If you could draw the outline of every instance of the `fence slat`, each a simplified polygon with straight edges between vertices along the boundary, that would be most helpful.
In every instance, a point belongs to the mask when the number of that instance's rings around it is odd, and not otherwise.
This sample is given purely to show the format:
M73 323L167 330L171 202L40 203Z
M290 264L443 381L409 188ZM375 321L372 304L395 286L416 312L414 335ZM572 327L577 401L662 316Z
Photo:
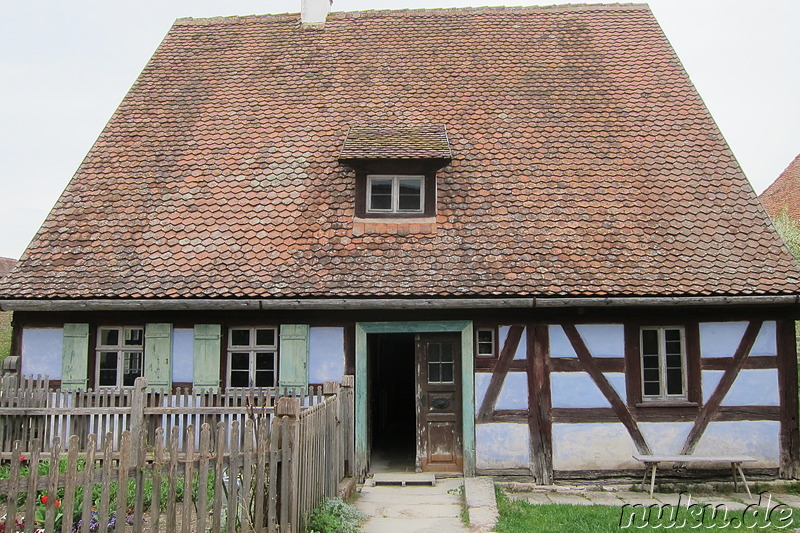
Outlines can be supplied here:
M108 532L112 511L117 521L115 529L138 532L224 530L228 533L251 532L298 532L303 528L313 507L336 492L339 481L353 469L353 409L352 376L345 376L342 386L328 381L323 387L255 389L147 391L142 380L134 389L66 392L48 389L48 379L0 380L0 460L11 460L8 480L0 480L0 490L8 495L4 507L10 523L15 516L26 517L25 532L41 528L53 532L57 513L54 503L63 489L62 532ZM45 509L44 524L34 524L38 493L44 489L50 497ZM23 478L20 454L29 454L30 475ZM48 476L39 476L39 465L51 462ZM17 503L20 492L28 490L22 510ZM66 455L65 474L59 474L59 461ZM145 501L145 484L152 483L151 497ZM183 486L182 504L176 501L180 482ZM130 512L133 527L124 527ZM86 468L78 471L84 453ZM77 504L80 516L73 515ZM162 500L167 516L163 518Z

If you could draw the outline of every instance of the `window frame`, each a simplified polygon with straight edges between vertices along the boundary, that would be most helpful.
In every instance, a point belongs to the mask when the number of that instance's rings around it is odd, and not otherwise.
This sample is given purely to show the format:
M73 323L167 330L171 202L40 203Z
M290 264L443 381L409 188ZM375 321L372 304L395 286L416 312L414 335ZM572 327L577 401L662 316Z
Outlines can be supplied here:
M126 353L140 353L140 365L138 377L144 376L145 362L145 327L137 325L104 325L96 327L95 355L94 370L95 388L107 390L131 389L133 385L124 385ZM102 354L116 352L116 377L114 385L102 385L100 378L101 372ZM141 334L141 343L137 345L124 345L126 331L139 330ZM119 338L117 345L102 344L103 331L118 330Z
M495 326L491 326L479 327L481 326L475 328L475 337L474 341L475 351L475 357L481 359L495 359L499 356L498 349L498 328ZM480 353L480 346L482 343L479 339L480 332L484 332L486 331L490 332L492 336L491 342L492 344L492 350L490 354L484 354Z
M425 212L425 176L416 174L366 174L366 213L370 214L399 215L418 215ZM400 180L413 180L419 182L419 209L400 209L399 203L400 199ZM377 209L372 206L372 185L375 180L385 180L391 178L391 191L390 196L391 209Z
M641 325L638 329L639 348L638 352L640 393L640 402L645 403L656 403L679 402L686 403L690 401L689 362L687 336L687 328L682 325ZM667 389L666 330L676 330L680 332L681 380L682 394L669 394ZM657 339L658 344L659 395L645 395L644 331L656 331L658 335Z
M246 326L228 326L227 331L227 339L225 351L226 355L226 382L227 388L243 389L254 388L270 388L278 386L279 372L279 328L275 326ZM257 363L257 354L266 352L272 353L272 385L260 387L256 385ZM232 385L232 372L233 354L248 353L248 386ZM237 330L248 330L250 343L246 346L233 344L233 332ZM267 344L261 345L257 344L257 337L255 333L259 330L271 330L273 334L273 344Z

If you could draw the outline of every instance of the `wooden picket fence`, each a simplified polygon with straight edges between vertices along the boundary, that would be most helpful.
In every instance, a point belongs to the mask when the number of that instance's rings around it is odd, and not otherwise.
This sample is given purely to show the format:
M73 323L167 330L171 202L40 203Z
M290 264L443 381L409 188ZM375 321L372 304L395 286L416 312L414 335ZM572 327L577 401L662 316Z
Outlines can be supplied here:
M195 425L165 427L146 423L144 383L137 383L138 397L131 400L133 430L125 429L117 436L112 431L69 436L66 441L56 433L46 446L37 435L31 441L14 440L11 451L0 453L0 512L4 511L5 531L86 532L92 531L175 532L302 532L312 509L327 497L335 496L341 479L352 474L354 450L352 376L345 376L342 383L325 383L322 393L312 401L296 396L279 396L273 405L250 406L242 424L218 405L204 415L218 417L216 424L202 423L198 432ZM164 412L151 413L151 420L163 420Z
M199 427L205 422L213 426L222 420L228 427L236 419L240 424L255 411L263 415L271 414L279 398L286 396L298 397L304 406L311 406L322 401L323 386L311 386L307 389L282 387L268 388L230 388L224 391L205 389L147 390L145 378L138 379L133 388L77 391L52 390L46 377L24 379L18 382L16 376L6 376L0 382L0 416L3 420L0 430L0 452L10 452L14 440L31 443L35 438L41 443L42 451L47 451L57 436L65 444L73 434L79 436L81 446L85 446L89 433L105 436L110 432L114 440L113 450L119 450L121 433L127 429L134 433L145 427L151 436L159 426L168 431L173 425L181 428L181 440L188 425Z

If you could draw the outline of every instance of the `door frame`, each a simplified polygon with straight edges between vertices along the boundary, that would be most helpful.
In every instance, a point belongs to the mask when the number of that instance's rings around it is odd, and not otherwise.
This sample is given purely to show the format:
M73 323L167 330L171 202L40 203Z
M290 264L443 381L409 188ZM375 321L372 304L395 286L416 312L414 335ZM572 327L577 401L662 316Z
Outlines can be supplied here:
M475 476L474 391L473 346L473 322L463 321L418 321L396 322L356 322L355 327L355 365L356 369L355 384L355 432L356 472L359 478L363 478L366 473L369 454L367 436L368 415L367 410L367 335L379 333L427 333L456 332L461 334L461 372L462 402L462 427L464 476Z

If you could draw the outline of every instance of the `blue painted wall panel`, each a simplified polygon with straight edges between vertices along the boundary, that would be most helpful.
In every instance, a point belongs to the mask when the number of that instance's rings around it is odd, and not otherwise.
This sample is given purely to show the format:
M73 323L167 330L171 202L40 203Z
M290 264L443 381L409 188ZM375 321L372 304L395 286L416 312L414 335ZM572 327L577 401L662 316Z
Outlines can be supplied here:
M485 373L475 373L475 408L476 414L479 409L482 403L485 396L486 391L490 382L492 374L490 373Z
M514 359L525 359L527 352L527 336L524 329L514 356ZM508 337L510 326L500 326L498 329L498 340L499 350L502 351Z
M24 328L22 334L21 371L23 376L34 376L38 375L47 376L53 380L61 380L62 373L63 328Z
M619 469L620 468L641 468L641 464L631 458L636 449L624 426L620 423L604 423L602 424L553 424L553 466L555 470Z
M475 429L476 435L476 460L478 469L526 469L530 467L530 435L528 426L524 424L498 423L478 424Z
M497 400L496 409L528 409L528 394L527 373L523 372L509 372L506 377Z
M624 357L624 326L620 324L583 324L576 327L593 357Z
M311 327L309 335L309 383L323 383L327 381L334 381L339 382L344 374L345 363L344 346L344 333L343 328L331 327Z
M557 325L550 325L548 328L549 332L550 354L551 357L577 357L577 356L561 326Z
M718 456L723 455L749 455L756 459L756 463L747 463L744 467L778 467L780 458L780 421L737 421L735 422L711 422L702 437L694 453L698 455ZM724 466L729 469L729 464Z
M779 406L780 402L778 390L778 369L742 369L721 404L722 406L730 406L759 405L772 406Z
M550 374L551 384L552 408L579 408L610 407L610 405L589 375L583 372L554 372Z
M701 353L703 357L732 357L738 346L747 327L748 322L712 322L699 324L700 332ZM763 324L755 343L750 353L751 356L773 356L777 354L776 335L776 322L768 321Z

